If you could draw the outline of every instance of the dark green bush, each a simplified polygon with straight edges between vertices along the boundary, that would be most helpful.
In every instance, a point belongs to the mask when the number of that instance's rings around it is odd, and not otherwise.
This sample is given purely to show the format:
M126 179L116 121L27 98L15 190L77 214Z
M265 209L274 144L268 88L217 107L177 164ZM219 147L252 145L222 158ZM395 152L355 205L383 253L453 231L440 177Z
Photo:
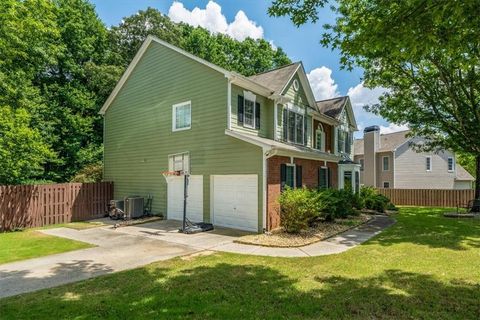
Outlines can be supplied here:
M376 189L372 187L362 187L360 191L360 198L362 198L364 203L364 207L367 209L374 210L380 212L384 212L391 205L390 199L383 195L378 193Z
M281 224L285 231L291 233L297 233L308 228L310 221L317 217L319 210L318 206L317 193L313 191L303 188L295 189L287 188L280 194L279 201L281 208L280 217L281 215Z
M334 220L336 218L343 218L354 213L353 208L353 199L354 195L348 190L326 189L318 192L318 199L320 216L324 218L325 220L330 221Z

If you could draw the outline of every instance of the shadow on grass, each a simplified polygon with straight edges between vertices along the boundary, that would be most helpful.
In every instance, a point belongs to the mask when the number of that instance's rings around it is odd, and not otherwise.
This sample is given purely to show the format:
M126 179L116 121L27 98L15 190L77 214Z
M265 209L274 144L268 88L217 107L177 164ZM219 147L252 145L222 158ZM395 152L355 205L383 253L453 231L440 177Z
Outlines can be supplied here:
M202 266L176 271L153 267L137 269L23 296L0 300L3 319L50 319L54 318L71 319L174 319L179 318L214 319L279 319L356 318L379 319L387 318L476 319L480 316L480 286L459 281L452 283L440 282L428 275L388 270L376 276L356 279L336 276L313 276L299 282L270 267L258 265L239 265L222 263L211 266Z
M454 250L465 250L469 248L480 248L480 219L455 219L443 217L443 212L449 212L456 209L440 208L418 207L402 207L399 214L396 215L397 222L393 227L386 230L378 237L370 243L380 244L385 246L402 243L410 243L428 246L434 248L446 248Z

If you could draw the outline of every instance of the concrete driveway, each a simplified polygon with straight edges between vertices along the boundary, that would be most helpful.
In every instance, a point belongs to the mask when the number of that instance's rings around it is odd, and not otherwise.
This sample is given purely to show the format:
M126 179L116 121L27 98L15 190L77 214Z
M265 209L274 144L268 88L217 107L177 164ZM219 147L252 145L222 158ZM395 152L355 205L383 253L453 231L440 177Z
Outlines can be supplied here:
M273 248L233 243L237 237L247 234L247 232L220 228L208 232L187 235L177 232L182 223L177 221L161 220L134 226L130 226L114 229L111 221L106 221L112 225L83 230L77 230L66 228L47 229L40 231L47 234L85 242L97 245L96 247L6 264L0 265L0 298L52 287L118 271L135 268L157 261L165 260L206 250L268 256L293 257L304 257L337 254L348 250L368 240L395 222L392 218L377 216L366 224L350 230L329 239L299 248Z
M73 239L97 245L97 247L85 249L0 265L0 298L38 290L78 281L108 273L139 267L156 261L170 259L174 257L191 254L197 252L198 248L163 241L146 237L126 234L106 227L99 227L80 231L67 228L48 229L41 231L48 234Z

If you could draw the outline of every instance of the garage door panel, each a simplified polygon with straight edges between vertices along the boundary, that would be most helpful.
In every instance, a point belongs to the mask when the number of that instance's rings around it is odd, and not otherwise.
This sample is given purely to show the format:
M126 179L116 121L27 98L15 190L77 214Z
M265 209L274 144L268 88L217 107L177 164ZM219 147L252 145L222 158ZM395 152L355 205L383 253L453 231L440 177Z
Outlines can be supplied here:
M187 205L187 218L193 222L203 222L203 175L193 175L189 177ZM168 196L167 203L167 218L175 220L183 220L184 183L184 177L182 176L168 177L167 196Z
M258 175L215 175L213 178L213 215L214 224L221 226L245 230L254 231L258 230Z

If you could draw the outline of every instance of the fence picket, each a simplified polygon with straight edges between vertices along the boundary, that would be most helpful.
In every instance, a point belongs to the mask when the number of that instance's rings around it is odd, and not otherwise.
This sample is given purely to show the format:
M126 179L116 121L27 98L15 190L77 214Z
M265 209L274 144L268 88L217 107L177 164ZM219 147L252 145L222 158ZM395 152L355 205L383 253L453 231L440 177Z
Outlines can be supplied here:
M378 191L387 197L396 205L424 206L441 207L455 207L460 204L465 204L470 200L474 199L474 189L457 190L437 189L385 189L379 188Z
M8 231L16 228L37 227L57 223L66 223L74 221L80 221L102 217L104 215L106 204L113 198L113 182L100 182L98 183L71 183L47 185L0 186L0 231Z

